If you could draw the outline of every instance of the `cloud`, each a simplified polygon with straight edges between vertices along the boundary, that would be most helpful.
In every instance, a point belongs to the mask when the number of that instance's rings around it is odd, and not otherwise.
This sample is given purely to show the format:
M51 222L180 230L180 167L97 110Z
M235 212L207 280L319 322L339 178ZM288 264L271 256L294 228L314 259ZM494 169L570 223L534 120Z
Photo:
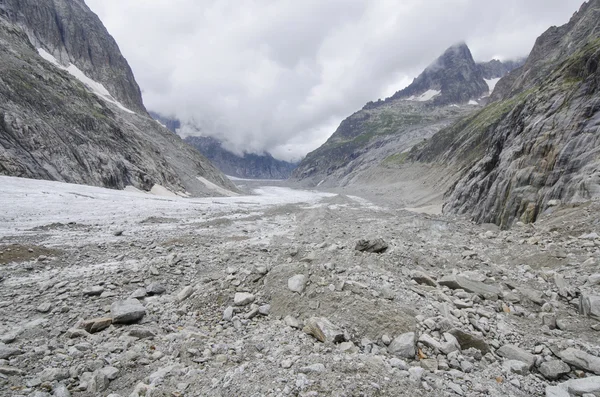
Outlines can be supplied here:
M142 89L145 103L149 109L199 127L201 133L223 139L231 150L254 152L268 151L278 158L296 160L323 143L334 131L339 122L369 101L388 96L403 88L450 45L466 40L477 60L506 59L527 55L537 37L550 26L564 24L581 4L581 0L492 0L483 2L478 0L407 0L400 2L394 0L86 0L87 4L100 16L131 65Z

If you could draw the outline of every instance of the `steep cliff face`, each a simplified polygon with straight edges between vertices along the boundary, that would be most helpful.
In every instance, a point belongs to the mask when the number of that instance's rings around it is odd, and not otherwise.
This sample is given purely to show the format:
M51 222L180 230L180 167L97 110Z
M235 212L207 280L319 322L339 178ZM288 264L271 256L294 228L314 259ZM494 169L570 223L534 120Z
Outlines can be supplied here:
M293 173L292 178L308 185L342 186L352 184L360 174L381 164L400 163L406 159L407 153L411 148L461 118L477 110L478 100L490 93L490 87L483 77L480 66L475 63L467 45L459 44L448 49L436 60L408 87L398 92L384 101L370 102L361 110L344 120L326 143L316 150L308 154Z
M47 52L39 51L31 41L31 31L0 16L0 174L23 177L54 180L120 189L132 185L143 190L150 190L155 185L161 185L175 192L188 192L194 195L215 194L198 176L231 190L235 190L235 186L196 151L149 117L140 101L141 111L134 113L135 103L119 103L100 83L93 80L72 64L65 68ZM15 12L6 0L2 5L4 15ZM74 7L80 6L82 2L64 1ZM85 42L85 36L77 39ZM35 2L42 5L48 2Z
M42 48L51 54L64 66L75 65L89 77L105 86L111 95L130 109L140 113L145 113L140 90L129 65L121 53L117 44L107 31L100 20L87 6L83 0L0 0L0 17L5 19L23 28L36 48Z
M444 210L449 213L466 214L479 222L493 222L508 228L517 220L534 222L539 214L558 202L569 203L587 200L600 194L600 0L592 0L582 6L581 10L564 26L550 29L539 38L525 65L500 81L492 98L497 100L478 113L438 133L426 144L412 151L411 158L423 162L453 165L461 169L461 177L447 194Z
M239 178L258 179L287 179L296 167L296 164L278 160L268 153L260 155L256 154L246 153L242 156L233 153L223 148L222 144L219 140L209 137L188 137L184 140L205 156L218 168L227 175L234 176Z

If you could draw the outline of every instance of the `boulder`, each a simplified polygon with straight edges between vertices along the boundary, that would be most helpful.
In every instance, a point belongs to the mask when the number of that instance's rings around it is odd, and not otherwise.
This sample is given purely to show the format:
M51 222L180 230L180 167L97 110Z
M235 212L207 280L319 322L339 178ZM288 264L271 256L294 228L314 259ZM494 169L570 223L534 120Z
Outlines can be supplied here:
M504 345L498 349L496 353L501 356L509 360L514 360L523 362L527 364L530 370L535 364L536 360L536 356L516 346L512 345Z
M405 333L393 339L388 348L389 353L402 358L414 359L416 353L415 344L415 332L408 332L410 333Z
M336 326L324 317L313 317L307 320L303 329L305 333L314 337L321 342L325 343L326 342L338 343L343 342L347 339L345 333L340 328Z
M293 292L296 292L300 294L305 291L307 280L306 276L302 275L303 274L299 274L293 276L288 279L288 289Z
M109 327L112 323L112 318L108 317L104 317L102 318L96 318L84 321L80 324L80 328L84 329L90 333L94 333L99 332Z
M128 324L136 322L142 319L146 312L145 308L138 300L134 299L129 299L127 300L114 302L111 306L111 310L112 322L116 324Z
M446 286L452 289L462 289L468 292L477 294L485 298L491 298L489 299L497 298L500 293L500 289L495 286L489 285L479 281L472 280L460 275L448 275L437 281L441 285Z
M580 296L579 307L580 313L585 316L589 317L595 320L600 321L600 296L596 295L583 294Z
M253 294L249 293L241 292L239 292L235 294L234 299L234 305L237 306L245 306L255 301L255 297Z
M568 348L568 349L561 351L558 355L563 361L578 368L600 375L600 357L595 356L577 349L573 348Z
M389 247L387 243L383 239L379 238L374 240L368 240L362 239L358 241L354 249L361 252L376 253L384 253Z
M554 380L558 379L564 375L568 374L571 370L567 364L560 360L551 360L541 364L538 369L541 374L547 379Z

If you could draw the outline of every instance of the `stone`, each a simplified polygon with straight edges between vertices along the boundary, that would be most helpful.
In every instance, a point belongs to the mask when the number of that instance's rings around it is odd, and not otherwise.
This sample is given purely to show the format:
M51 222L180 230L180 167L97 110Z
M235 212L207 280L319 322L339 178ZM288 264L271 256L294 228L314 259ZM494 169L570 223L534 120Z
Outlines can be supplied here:
M438 286L437 282L432 278L424 273L419 271L415 271L410 278L419 284L426 285L434 287Z
M68 329L66 333L65 332L66 337L72 339L86 337L90 334L89 333L83 329L79 328L71 328L69 329Z
M41 313L48 313L52 308L52 304L49 302L44 302L38 306L36 310Z
M424 359L420 361L420 363L421 367L428 371L433 372L437 371L438 369L438 361L435 359Z
M349 341L348 342L344 342L340 343L338 347L340 351L351 354L358 353L359 351L358 347L355 346L353 342Z
M557 319L555 315L553 314L543 314L542 317L542 325L548 326L547 327L551 330L556 329L557 327Z
M62 368L46 368L36 376L43 382L50 382L63 380L69 378L69 370Z
M102 318L96 318L88 320L83 321L79 326L83 329L89 333L94 333L99 332L109 327L112 323L113 319L109 317L104 317Z
M589 317L595 320L600 321L600 296L596 295L582 294L580 297L579 306L579 310L582 315Z
M266 305L261 305L258 309L259 314L264 315L262 316L267 316L270 314L271 306L270 304L264 304Z
M452 289L462 289L468 292L477 294L485 298L497 298L500 293L500 289L495 286L489 285L479 281L472 280L460 275L448 275L437 281L440 285L448 287Z
M111 306L111 314L114 324L128 324L136 322L142 319L146 313L146 309L138 300L132 299L127 300L114 302Z
M421 367L412 367L408 369L409 375L410 380L414 382L420 382L423 376L425 369Z
M362 239L358 241L355 247L356 252L357 251L371 253L383 253L388 250L388 245L383 239L379 238L374 240L368 240Z
M389 360L389 362L391 367L400 369L401 370L407 370L408 368L407 362L396 357L394 357Z
M530 370L535 364L536 360L536 356L516 346L512 345L504 345L497 350L496 353L501 356L509 360L515 360L523 362L527 364Z
M152 330L146 327L140 326L134 326L129 330L128 335L139 339L147 339L154 338L157 334Z
M545 362L540 365L538 369L541 374L547 379L551 380L555 380L569 373L571 370L569 365L560 360L551 360Z
M146 287L146 291L149 296L158 295L160 295L166 292L166 288L161 284L157 282L152 283Z
M71 397L71 393L70 392L66 386L62 384L58 384L54 389L53 397Z
M109 386L110 381L106 375L102 370L95 370L88 384L87 392L92 393L96 393L94 394L100 393L106 390Z
M9 358L15 356L23 354L23 352L19 349L18 348L6 345L4 343L0 343L0 359L4 360Z
M530 368L528 364L522 361L516 360L506 360L503 364L503 368L505 372L509 373L514 373L525 376L529 373Z
M284 318L284 320L285 324L293 328L300 329L301 327L299 320L294 317L290 315L289 315Z
M596 356L590 354L574 348L569 348L562 351L558 354L559 358L568 364L572 365L578 368L600 375L600 358Z
M92 287L88 287L83 290L83 294L87 296L98 296L102 294L103 291L104 293L105 288L102 286L90 286Z
M576 396L582 396L586 394L591 394L595 396L600 395L600 376L595 376L579 379L570 380L567 386L568 392Z
M111 366L109 366L101 369L101 370L106 376L109 381L116 379L119 373L119 369L116 368Z
M234 305L237 306L245 306L255 301L255 297L253 294L244 292L239 292L235 294L234 299Z
M129 297L131 299L141 299L145 298L147 294L147 290L144 288L138 288L134 292L133 291Z
M224 310L223 315L223 317L222 317L224 321L231 321L233 317L234 313L234 307L230 306L229 306Z
M586 284L591 286L600 285L600 273L590 275L587 279Z
M0 366L0 374L8 376L21 376L25 374L23 371L17 368L9 366L1 365Z
M317 364L313 364L308 366L302 367L298 369L298 372L306 374L309 373L320 373L325 372L326 368L325 368L324 364L318 363Z
M389 353L402 358L414 359L416 353L415 344L415 333L410 331L409 333L405 333L393 339L388 348Z
M327 342L338 343L346 341L346 337L344 331L332 323L325 317L313 317L307 320L303 329L305 333L314 337L319 341L324 343Z
M293 292L296 292L300 294L305 291L307 280L306 276L302 275L303 274L299 274L293 276L288 279L288 289Z
M458 329L453 329L448 332L455 337L462 350L466 350L470 348L474 348L480 351L482 355L489 353L491 353L491 349L483 339L479 337L463 331Z
M191 286L186 286L177 294L176 299L178 302L182 302L191 296L194 292L194 288Z

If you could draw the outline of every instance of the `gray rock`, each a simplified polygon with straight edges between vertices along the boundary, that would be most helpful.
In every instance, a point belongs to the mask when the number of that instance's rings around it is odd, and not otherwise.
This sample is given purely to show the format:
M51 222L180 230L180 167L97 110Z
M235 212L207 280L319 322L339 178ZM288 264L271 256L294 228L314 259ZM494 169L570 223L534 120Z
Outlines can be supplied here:
M146 327L140 326L134 326L129 330L128 335L139 339L145 339L154 338L157 334L152 330Z
M62 384L58 384L54 389L53 397L71 397L71 393L70 392L66 386Z
M313 317L307 320L303 329L305 333L314 337L321 342L325 343L326 342L338 343L343 342L347 339L343 330L336 326L324 317Z
M400 359L396 357L392 357L389 361L391 367L400 369L401 370L408 370L408 366L406 362L406 361Z
M90 333L94 333L99 332L109 327L112 323L113 319L109 317L105 317L103 318L97 318L83 321L80 325L80 328L84 329Z
M245 306L255 301L255 297L253 294L249 293L241 292L239 292L235 294L234 299L234 305L237 306Z
M147 290L144 288L138 288L134 292L133 291L129 297L131 299L141 299L145 298L147 294Z
M410 380L416 383L416 382L420 382L423 376L424 372L424 368L418 367L410 367L408 371Z
M132 299L127 300L114 302L111 306L111 314L114 324L128 324L136 322L142 319L146 312L145 308L138 300Z
M230 306L229 306L224 310L223 315L223 317L222 317L224 321L231 321L233 317L234 313L234 307Z
M289 315L284 318L284 320L285 324L293 328L300 329L301 327L299 320L292 316Z
M9 346L2 343L0 343L0 359L7 359L11 357L23 354L23 352L19 349L15 347Z
M146 287L147 294L151 296L156 295L160 295L166 292L166 288L161 284L157 282L153 282L155 283L152 283Z
M471 348L474 348L480 351L482 355L484 355L491 352L491 350L487 343L480 337L471 334L458 329L453 329L448 332L456 338L460 346L461 350L467 350Z
M571 371L570 366L560 360L551 360L545 362L540 365L538 369L541 374L547 379L551 380L555 380L567 374Z
M48 313L52 308L52 304L49 302L44 302L38 306L36 310L41 313Z
M182 302L188 298L193 294L194 290L195 289L191 286L186 286L177 294L176 298L178 302Z
M270 314L271 306L270 304L264 304L266 305L261 305L258 310L259 310L259 314L264 315L262 316L267 316Z
M521 375L527 375L529 372L530 368L528 364L522 361L516 360L506 360L503 364L503 370L509 374L511 373L515 373Z
M308 373L320 373L325 372L326 368L324 364L318 363L317 364L313 364L308 366L302 367L298 369L298 372L307 374Z
M305 290L307 281L307 277L301 274L298 274L293 276L288 279L288 289L293 292L296 292L301 294Z
M600 273L596 273L589 276L586 282L586 284L591 286L600 285Z
M567 388L570 393L577 396L582 396L585 394L591 394L595 396L600 395L600 376L596 376L592 377L586 377L588 378L570 380L568 383Z
M36 376L43 382L49 382L58 381L70 378L69 370L62 368L46 368Z
M420 361L420 363L421 367L428 371L433 372L437 371L438 369L438 361L435 359L430 358L428 359L424 359Z
M580 313L595 320L600 321L600 296L596 295L582 294L580 297L579 307Z
M516 346L512 345L505 345L498 349L496 353L501 356L509 360L515 360L523 362L527 364L530 370L535 364L536 360L536 356Z
M101 370L96 370L92 375L88 383L87 391L90 393L100 393L106 390L109 386L110 381L105 373Z
M485 298L497 298L500 293L500 289L495 286L489 285L479 281L472 280L460 275L447 275L438 281L439 285L447 286L452 289L462 289L468 292L477 294Z
M106 289L102 286L90 286L92 287L88 287L83 290L83 294L89 296L97 296L101 295L104 291Z
M358 241L354 249L361 252L376 253L383 253L388 250L388 245L383 239L379 238L374 240L368 240L362 239Z
M17 368L9 366L4 365L0 365L0 374L8 376L20 376L25 375L23 371Z
M116 379L120 371L116 368L111 366L109 366L101 369L101 370L106 376L109 381Z
M415 332L403 333L405 334L400 335L394 339L392 341L388 347L388 351L392 354L402 358L414 359L416 353L415 344Z
M578 368L600 375L600 358L577 349L573 348L568 348L568 349L561 351L558 355L563 361Z
M412 274L411 279L415 281L419 284L428 285L428 286L437 287L438 285L436 281L432 278L424 273L419 271L416 271Z

